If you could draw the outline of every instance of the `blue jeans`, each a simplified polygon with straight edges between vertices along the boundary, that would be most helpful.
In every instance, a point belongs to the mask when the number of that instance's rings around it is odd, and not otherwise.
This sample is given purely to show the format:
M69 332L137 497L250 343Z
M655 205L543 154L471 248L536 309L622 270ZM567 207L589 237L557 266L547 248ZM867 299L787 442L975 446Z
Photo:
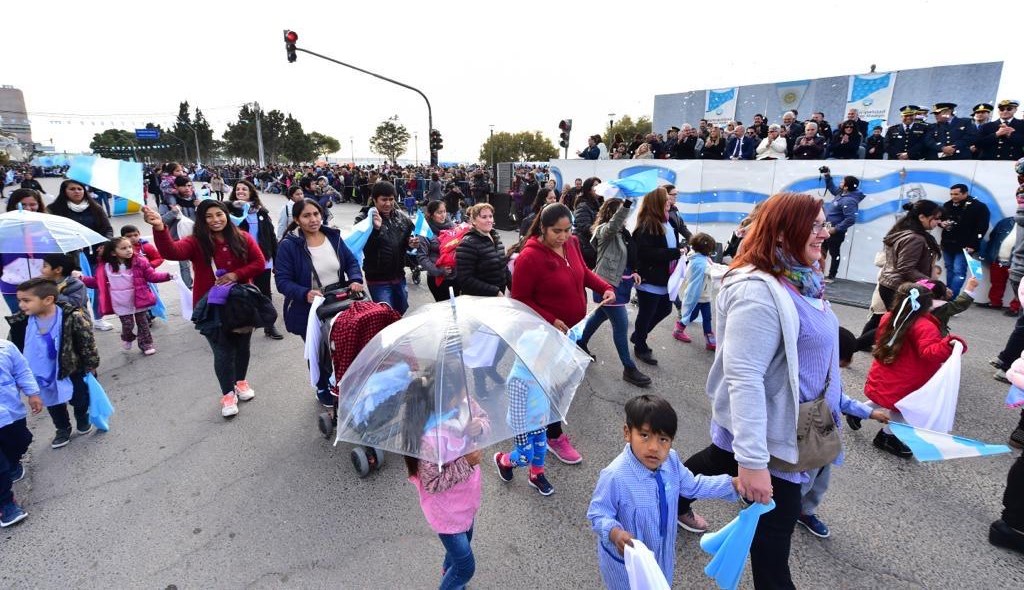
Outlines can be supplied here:
M801 514L808 515L813 515L822 501L825 494L829 486L831 471L831 464L827 464L821 468L808 470L809 481L801 484Z
M611 321L613 341L623 367L628 369L637 367L630 354L628 343L628 313L625 305L604 305L593 313L585 325L580 343L585 348L598 328L607 320Z
M3 298L10 310L11 315L18 313L20 310L16 294L7 294L3 294Z
M950 252L943 249L943 257L945 273L945 277L947 285L952 292L954 298L958 295L966 279L967 269L967 261L963 251Z
M515 447L509 455L509 461L516 467L524 467L529 465L535 468L544 468L547 450L547 436L546 429L541 429L529 433L514 435Z
M444 574L441 579L440 590L458 590L464 588L474 575L475 571L475 559L472 551L471 544L473 533L472 527L467 531L462 533L438 535L446 551L443 566Z
M684 323L688 324L694 321L699 314L701 316L703 333L706 334L713 334L711 302L703 302L696 305L689 317Z
M408 309L407 283L404 276L399 283L394 283L376 284L368 285L368 290L373 301L380 303L385 303L389 305L402 316Z

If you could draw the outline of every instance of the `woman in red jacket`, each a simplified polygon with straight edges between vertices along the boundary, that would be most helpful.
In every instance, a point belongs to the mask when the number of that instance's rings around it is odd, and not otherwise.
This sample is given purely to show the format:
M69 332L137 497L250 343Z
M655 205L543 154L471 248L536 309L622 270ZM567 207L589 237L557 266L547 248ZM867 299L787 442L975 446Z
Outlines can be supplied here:
M144 220L153 227L154 242L159 252L169 260L191 260L193 271L193 305L202 299L214 285L228 285L232 283L249 283L265 270L265 259L258 245L251 235L238 229L230 220L227 205L220 201L204 200L197 206L194 233L175 241L157 212L147 207L143 208ZM224 331L207 337L213 353L214 368L220 387L222 416L228 418L238 414L237 401L250 401L255 395L246 378L250 355L251 332ZM222 276L216 277L211 260L218 270L227 271Z
M865 387L865 395L877 405L898 412L894 405L908 395L922 387L951 355L953 341L961 341L966 352L966 343L959 337L952 334L942 337L938 320L930 313L933 299L931 291L916 283L906 282L897 289L893 310L882 316L873 353L874 360L868 372ZM876 447L901 457L910 457L913 453L885 426L872 441Z
M514 267L511 296L527 305L562 332L566 332L586 316L587 306L585 287L602 294L602 303L614 303L615 295L613 288L586 266L577 238L572 235L571 211L565 205L556 203L545 206L535 218ZM582 458L562 431L561 422L555 422L547 427L548 448L564 463L573 464L581 462Z

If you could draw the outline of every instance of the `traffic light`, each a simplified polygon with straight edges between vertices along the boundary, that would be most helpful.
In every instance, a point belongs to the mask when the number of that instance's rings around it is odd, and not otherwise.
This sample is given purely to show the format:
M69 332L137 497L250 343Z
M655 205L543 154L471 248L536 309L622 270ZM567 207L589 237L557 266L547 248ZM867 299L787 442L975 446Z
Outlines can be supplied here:
M563 148L568 148L569 146L570 137L572 126L572 119L565 119L560 121L559 128L561 131L559 145Z
M438 151L443 149L443 139L440 132L434 128L430 133L429 142L431 152L432 151Z
M290 64L296 61L296 48L295 44L298 39L298 34L290 30L284 30L284 38L286 49L287 59Z

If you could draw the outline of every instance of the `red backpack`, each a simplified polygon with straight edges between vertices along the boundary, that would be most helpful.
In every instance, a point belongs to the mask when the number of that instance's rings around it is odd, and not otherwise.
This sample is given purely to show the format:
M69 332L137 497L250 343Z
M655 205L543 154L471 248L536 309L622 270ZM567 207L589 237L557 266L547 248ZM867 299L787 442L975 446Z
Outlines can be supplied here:
M439 255L435 265L440 268L450 268L454 269L456 266L456 251L459 244L468 231L472 229L471 225L467 223L463 223L457 225L450 229L442 230L439 234L438 238L439 248ZM445 276L434 277L436 286L440 286L443 283Z

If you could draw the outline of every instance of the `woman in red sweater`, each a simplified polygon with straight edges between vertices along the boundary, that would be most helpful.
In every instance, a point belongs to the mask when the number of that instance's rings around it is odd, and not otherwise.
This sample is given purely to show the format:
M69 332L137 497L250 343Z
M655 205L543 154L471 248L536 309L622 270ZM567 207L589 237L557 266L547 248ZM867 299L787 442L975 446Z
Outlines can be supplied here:
M873 353L874 360L868 372L865 387L865 395L877 405L898 412L894 405L908 395L922 387L951 355L953 341L960 341L966 353L966 343L956 335L941 336L938 319L930 313L933 299L931 291L916 283L906 282L897 289L893 310L882 316ZM874 439L874 446L898 456L910 457L913 453L885 426Z
M248 283L264 272L265 259L257 243L248 233L240 231L230 220L228 208L222 201L204 200L197 206L194 233L175 241L157 212L147 207L143 207L144 220L153 227L154 242L161 255L170 260L190 260L193 268L193 305L200 301L215 284ZM256 395L246 379L250 355L251 332L224 331L207 337L213 353L214 367L222 395L221 412L226 419L238 414L237 400L249 401ZM220 277L215 276L211 260L218 270L228 271Z
M528 232L524 246L516 261L513 274L511 296L527 305L562 332L566 332L586 316L587 308L585 288L602 293L602 303L614 303L615 295L613 288L586 266L577 238L572 235L571 211L565 205L554 203L545 206L535 218ZM581 462L582 458L562 431L561 422L555 422L547 427L548 448L564 463L573 464Z

